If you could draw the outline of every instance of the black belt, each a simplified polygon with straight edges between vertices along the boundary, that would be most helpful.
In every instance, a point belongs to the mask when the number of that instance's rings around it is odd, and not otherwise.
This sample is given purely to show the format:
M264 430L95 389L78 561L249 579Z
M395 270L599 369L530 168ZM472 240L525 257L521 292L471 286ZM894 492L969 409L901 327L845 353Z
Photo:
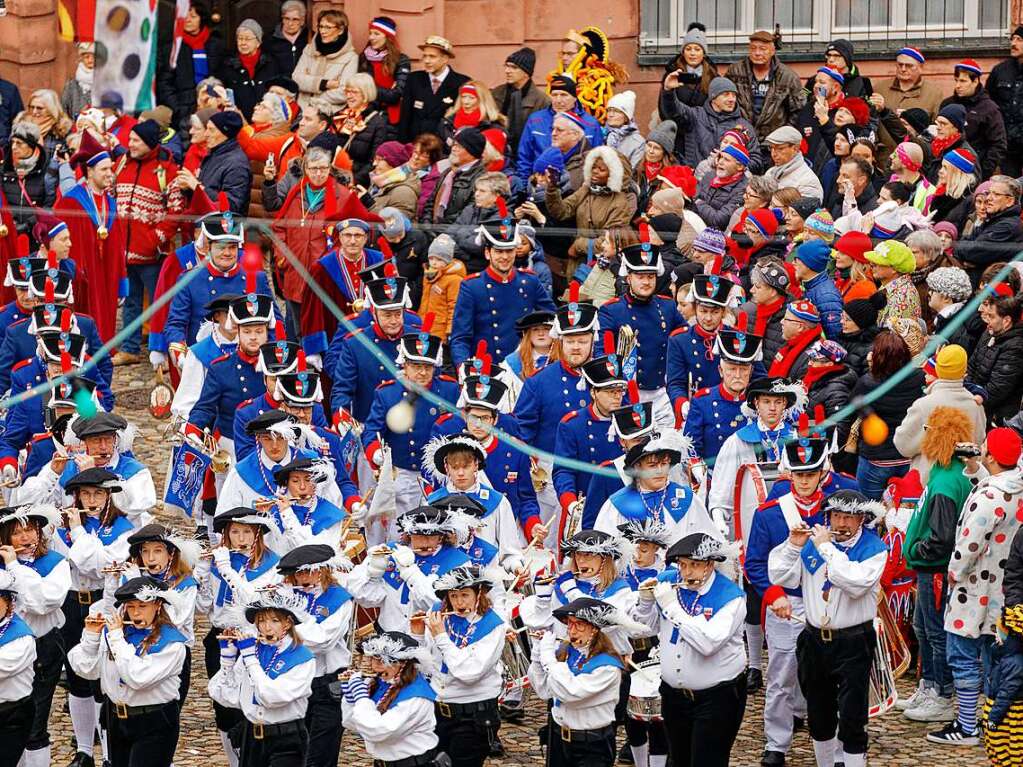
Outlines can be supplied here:
M103 596L103 589L91 591L79 591L75 592L77 596L78 603L83 606L87 606L99 601Z
M457 718L462 715L473 714L478 712L497 711L497 699L490 699L484 701L465 703L450 703L438 701L436 703L437 711L444 717L448 719Z
M170 705L176 705L176 701L160 704L137 706L128 706L122 703L110 702L117 719L123 720L133 716L157 712Z
M436 751L432 750L424 754L393 761L374 759L372 763L373 767L421 767L427 765L434 765L436 757Z
M805 629L822 642L827 643L833 642L835 638L854 638L865 635L872 630L874 626L873 621L868 621L857 625L843 628L821 628L815 627L807 623Z
M662 686L691 700L695 700L698 695L702 695L726 687L732 686L745 679L745 671L731 679L721 682L710 687L698 690L694 690L689 688L675 688L665 682Z
M318 689L324 687L328 687L332 683L338 681L339 671L334 671L336 672L327 673L313 679L311 683L312 689Z
M556 725L558 728L562 742L568 743L575 742L588 742L605 740L609 737L614 738L614 726L610 725L594 730L585 730L571 729L563 725Z
M31 696L15 701L0 702L0 713L7 713L32 702Z
M301 732L304 726L304 720L300 719L276 724L267 724L255 722L251 723L250 722L254 740L262 740L267 737L279 736Z
M631 638L630 642L634 651L641 652L652 649L657 644L657 638L653 637L644 637L642 638Z

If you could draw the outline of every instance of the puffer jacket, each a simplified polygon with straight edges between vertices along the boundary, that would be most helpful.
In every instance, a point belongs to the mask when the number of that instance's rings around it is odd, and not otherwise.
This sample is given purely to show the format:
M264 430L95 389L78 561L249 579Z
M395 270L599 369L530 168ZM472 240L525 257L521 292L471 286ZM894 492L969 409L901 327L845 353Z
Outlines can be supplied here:
M950 104L961 104L967 111L967 119L965 131L965 139L976 151L979 159L982 179L989 178L1004 158L1007 150L1007 142L1005 125L1002 114L998 106L985 90L978 85L978 91L971 96L962 98L955 95L945 99L941 104L942 108Z
M475 182L480 176L487 172L482 162L477 161L467 168L461 168L457 171L449 167L440 175L427 203L424 213L424 221L437 224L451 224L455 221L462 210L473 203ZM441 211L437 210L438 197L444 186L446 178L450 173L455 173L447 206Z
M382 188L374 195L374 202L371 208L373 212L379 213L384 207L393 207L399 210L412 220L416 219L418 201L421 191L421 182L417 175L410 173L405 179Z
M470 204L464 208L456 219L449 232L456 244L455 253L455 259L465 263L467 273L474 274L482 271L486 268L488 263L483 251L483 245L477 242L477 231L481 222L493 218L497 215L497 209L493 207L481 208L474 204Z
M872 402L873 410L887 425L887 435L884 441L876 445L869 444L860 437L858 444L859 455L867 460L880 461L900 460L904 458L895 447L893 437L896 429L903 419L910 406L923 395L925 380L923 370L915 369L897 385ZM853 390L853 398L865 396L882 385L868 370L858 381Z
M726 131L741 127L751 136L747 149L750 156L750 170L755 173L765 166L764 158L754 126L740 111L738 107L730 112L716 112L708 101L697 107L680 102L672 91L662 92L660 110L678 125L679 133L686 132L684 163L693 169L715 149L719 147L721 138Z
M234 91L234 103L247 120L251 120L253 108L263 97L267 91L267 81L280 74L276 62L264 49L260 54L252 75L244 67L237 56L231 57L225 61L220 75L225 87Z
M635 197L624 189L626 177L625 165L620 155L608 147L598 147L585 156L583 171L583 182L579 188L567 197L563 197L560 189L552 184L547 187L545 195L546 206L552 217L560 221L574 220L579 237L596 237L598 232L605 229L628 226L635 211ZM593 162L598 158L604 161L610 171L606 191L594 192L590 186Z
M1011 707L1023 705L1023 637L1016 633L1010 633L1003 644L995 643L991 645L991 668L988 675L987 689L995 691L988 717L989 727L996 728L1000 726ZM1005 767L1009 767L1012 762L1004 762ZM1016 535L1017 540L1022 536Z
M56 198L57 184L57 176L49 171L49 160L46 151L40 147L36 161L32 168L20 181L14 168L13 157L9 151L5 153L0 171L0 182L6 202L10 207L18 233L28 235L34 245L32 231L36 221L36 208L51 208Z
M748 57L743 57L729 67L725 75L736 85L739 109L744 117L755 125L757 136L762 140L770 133L781 126L789 124L805 103L807 94L798 76L787 66L774 57L771 63L771 82L760 112L754 120L753 91L755 77Z
M966 381L983 387L987 392L984 407L990 424L997 425L1019 412L1023 386L1023 325L1016 325L1000 335L993 336L987 330L982 334L976 347L969 359Z
M620 153L627 160L629 167L634 167L643 159L645 150L646 140L640 132L635 123L632 122L617 131L605 128L605 144Z
M456 258L439 270L431 277L428 273L424 274L422 295L418 313L421 317L425 317L428 313L433 312L435 316L432 332L443 340L447 340L451 327L455 306L461 283L466 277L465 263Z
M1023 239L1023 224L1020 219L1021 210L1019 205L1014 205L989 217L954 246L954 255L961 260L975 282L979 279L980 273L993 263L1011 260L1019 248L1019 244Z
M222 190L227 196L230 209L234 214L247 215L251 196L252 174L249 160L235 138L231 139L209 150L202 162L197 177L210 199L216 200Z
M835 365L837 369L828 371L819 378L813 381L809 388L806 413L815 413L817 404L822 407L827 417L833 416L849 403L859 375L845 364ZM853 416L849 416L838 423L837 444L844 445L849 433ZM812 367L808 373L812 373Z
M841 333L836 341L846 350L847 354L845 364L862 376L868 371L867 356L871 350L875 338L881 330L876 325L854 334Z
M724 231L732 215L743 204L743 194L749 182L748 176L744 175L731 184L715 187L712 183L716 177L713 172L709 172L701 178L698 184L696 198L693 204L697 213L707 226Z
M830 276L825 272L821 272L807 282L803 283L804 298L814 304L820 315L825 336L829 339L837 339L841 332L841 319L844 306L841 295Z
M369 105L361 114L364 127L352 134L338 133L338 143L348 154L352 161L354 178L357 184L368 187L370 174L375 153L378 147L388 139L390 130L386 113Z
M1023 525L1014 535L1008 556L1004 565L1003 593L1005 606L1013 606L1023 604Z

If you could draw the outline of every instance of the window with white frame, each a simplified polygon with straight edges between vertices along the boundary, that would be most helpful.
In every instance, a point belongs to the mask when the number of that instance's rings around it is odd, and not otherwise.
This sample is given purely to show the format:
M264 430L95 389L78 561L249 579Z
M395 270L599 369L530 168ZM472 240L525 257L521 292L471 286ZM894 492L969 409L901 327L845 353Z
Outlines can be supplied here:
M1009 0L640 0L641 22L641 49L679 46L690 22L699 21L706 25L710 45L733 45L742 42L755 29L779 30L785 42L795 46L822 43L841 37L878 46L889 40L895 49L906 41L937 41L1004 37L1009 26Z

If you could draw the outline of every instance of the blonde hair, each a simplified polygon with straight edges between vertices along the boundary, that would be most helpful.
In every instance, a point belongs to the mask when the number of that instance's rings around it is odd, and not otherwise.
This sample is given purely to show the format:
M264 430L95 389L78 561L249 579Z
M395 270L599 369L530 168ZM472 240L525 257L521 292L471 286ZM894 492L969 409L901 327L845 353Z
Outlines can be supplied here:
M53 89L36 89L27 100L25 110L15 117L14 123L24 119L37 124L39 123L29 117L30 113L29 108L34 101L39 101L45 108L52 123L44 130L40 125L40 129L44 139L50 133L61 139L65 138L74 125L71 119L62 108L58 94Z
M601 564L597 584L600 591L602 592L611 586L617 578L617 571L613 557L606 555L601 555ZM575 560L575 555L571 556L571 570L573 574L578 575L578 569Z
M959 199L963 197L974 184L977 178L971 173L966 173L946 160L943 160L942 165L945 169L947 177L946 190L946 195L954 199Z
M361 92L367 104L374 102L377 98L378 93L376 84L372 76L367 73L358 73L347 78L343 84L343 88L353 88Z
M502 125L506 124L507 120L501 113L488 86L479 80L472 80L462 86L471 86L476 90L478 105L481 117L481 121L494 123ZM461 107L460 98L456 98L454 105L446 112L446 117L452 117Z

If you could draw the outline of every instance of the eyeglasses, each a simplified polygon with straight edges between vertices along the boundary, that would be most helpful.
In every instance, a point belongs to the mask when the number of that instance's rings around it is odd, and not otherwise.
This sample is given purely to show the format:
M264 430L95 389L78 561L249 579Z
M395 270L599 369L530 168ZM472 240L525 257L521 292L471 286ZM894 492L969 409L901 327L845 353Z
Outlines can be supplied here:
M321 22L318 26L318 30L328 30L339 29L339 26L331 23Z
M306 173L309 174L318 173L320 174L329 172L330 168L327 166L311 166L306 168Z

